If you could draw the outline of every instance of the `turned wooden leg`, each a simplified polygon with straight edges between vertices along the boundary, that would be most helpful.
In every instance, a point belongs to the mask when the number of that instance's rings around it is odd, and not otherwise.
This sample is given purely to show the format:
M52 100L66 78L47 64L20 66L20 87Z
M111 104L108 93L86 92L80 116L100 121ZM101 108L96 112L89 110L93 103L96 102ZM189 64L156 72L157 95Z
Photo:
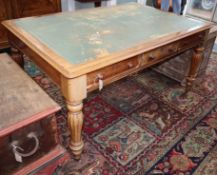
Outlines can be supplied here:
M14 61L23 68L24 68L24 61L23 54L17 49L12 47L11 50L11 56Z
M62 92L66 99L66 103L68 111L68 126L71 134L70 147L70 148L75 159L80 159L81 154L83 150L84 145L81 134L82 134L83 118L83 114L82 110L83 106L82 100L86 98L87 94L86 85L86 76L82 76L77 78L72 79L68 79L64 77L62 77L61 82L61 86Z
M185 93L187 93L190 89L191 91L191 89L193 85L193 81L194 81L196 77L200 66L203 59L203 55L204 47L199 47L197 48L196 48L191 60L191 64L190 69L188 75L186 79L186 88Z
M68 110L68 126L71 133L70 149L71 149L73 154L75 158L76 159L80 159L80 156L82 152L84 145L81 135L83 123L83 116L82 109L83 105L82 102L72 102L66 101Z

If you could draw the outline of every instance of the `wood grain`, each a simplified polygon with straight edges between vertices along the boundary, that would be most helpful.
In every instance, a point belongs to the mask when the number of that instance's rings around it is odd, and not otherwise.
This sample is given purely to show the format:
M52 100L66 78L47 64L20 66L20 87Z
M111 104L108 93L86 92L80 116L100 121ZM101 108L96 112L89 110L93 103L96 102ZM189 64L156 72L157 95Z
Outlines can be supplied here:
M81 154L83 150L84 144L81 133L82 131L83 122L83 118L84 118L82 110L83 106L83 101L87 96L87 92L86 88L87 84L86 76L85 75L74 79L68 79L64 77L62 77L61 88L63 94L66 99L66 104L68 111L68 126L70 130L71 134L70 147L75 159L80 159Z
M32 16L36 16L51 13L60 12L61 10L61 0L35 0L37 1L29 0L0 0L0 23L3 22L2 21L10 19L14 19L23 17ZM5 28L0 24L0 48L1 49L9 47L9 45L7 37L7 32Z
M60 109L59 105L58 105L36 84L17 64L6 54L0 54L0 85L1 89L0 94L0 121L1 119L0 128L0 132L3 132L3 134L7 134L3 130L9 127L12 129L7 130L8 132L13 130L13 125L15 130L18 126L20 127L27 124L21 124L19 123L25 120L31 122L54 112ZM38 114L45 114L42 116Z
M61 76L59 72L55 69L48 63L36 52L35 52L23 42L12 33L8 33L8 37L10 42L11 47L13 47L17 48L20 52L26 54L24 55L28 55L29 59L30 57L33 62L46 73L53 81L59 85L61 84ZM17 62L18 64L20 63L18 62Z
M200 66L203 59L204 49L204 47L198 47L194 49L196 50L195 51L191 60L191 65L188 75L186 79L186 91L185 91L186 93L190 91L192 87L193 83L193 80L194 82L198 73L198 70Z
M38 0L34 1L30 0L13 0L13 3L12 1L11 6L13 10L13 16L16 18L27 17L32 16L36 16L53 13L62 11L61 10L61 1L59 0Z
M9 6L10 8L8 1L9 0L0 0L0 22L5 20L10 19L10 15ZM3 48L5 48L9 46L8 43L7 36L7 32L5 28L1 23L0 25L0 49Z

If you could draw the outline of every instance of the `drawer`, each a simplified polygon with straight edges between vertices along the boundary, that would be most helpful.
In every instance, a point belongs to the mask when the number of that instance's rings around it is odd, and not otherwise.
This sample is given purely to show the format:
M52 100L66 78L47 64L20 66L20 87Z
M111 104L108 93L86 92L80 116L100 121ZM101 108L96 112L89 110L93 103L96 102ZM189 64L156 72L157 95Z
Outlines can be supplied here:
M156 63L166 58L177 54L178 52L179 43L178 42L174 42L174 43L166 45L148 52L143 54L140 56L141 60L141 64L142 66L149 65Z
M98 83L99 79L103 80L103 81L108 83L109 82L119 79L119 75L120 77L124 77L124 75L127 75L135 70L139 67L139 61L137 56L132 58L131 58L112 65L87 74L87 85L88 85L87 89L90 90L95 89L98 87Z
M54 115L35 123L34 123L23 128L15 131L10 134L0 138L0 174L9 175L14 173L26 167L54 149L57 144L57 140L56 125L55 117ZM22 157L22 162L16 161L15 156L15 152Z
M151 65L164 60L168 58L176 55L188 49L192 48L196 46L200 43L202 43L204 38L205 32L201 33L199 33L189 37L184 38L178 41L176 41L165 46L159 47L161 48L154 49L150 51L140 55L141 63L142 66Z
M205 37L205 32L201 33L199 33L189 37L183 38L183 39L179 41L179 49L178 47L179 52L181 52L187 49L194 47L200 43L202 43L204 38L205 38L204 35Z

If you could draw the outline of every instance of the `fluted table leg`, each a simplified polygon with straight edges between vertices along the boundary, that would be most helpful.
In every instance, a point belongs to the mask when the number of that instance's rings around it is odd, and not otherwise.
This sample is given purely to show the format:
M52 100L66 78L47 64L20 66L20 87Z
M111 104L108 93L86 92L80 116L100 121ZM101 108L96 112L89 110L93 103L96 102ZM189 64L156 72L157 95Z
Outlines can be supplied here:
M190 69L188 75L186 79L186 88L185 93L186 93L191 90L191 89L193 85L193 83L198 73L199 68L203 59L203 57L204 47L199 47L197 48L196 48L191 60L191 64Z
M61 87L62 91L63 94L66 99L66 103L68 111L68 126L71 134L70 147L75 159L80 159L81 154L83 150L84 145L81 134L82 134L83 118L83 114L82 110L83 106L82 100L86 98L87 94L86 85L86 76L82 76L77 78L71 79L69 79L62 77Z

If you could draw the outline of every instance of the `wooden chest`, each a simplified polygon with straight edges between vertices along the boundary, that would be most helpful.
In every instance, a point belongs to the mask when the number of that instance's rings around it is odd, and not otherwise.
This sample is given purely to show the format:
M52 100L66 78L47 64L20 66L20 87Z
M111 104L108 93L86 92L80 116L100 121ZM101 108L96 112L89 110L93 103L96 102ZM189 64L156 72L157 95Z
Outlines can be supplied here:
M190 62L189 59L191 59L193 52L193 50L188 50L177 56L161 64L154 67L153 69L158 72L163 74L171 78L180 82L184 81L186 76L187 76L190 66ZM215 41L217 34L217 27L214 27L210 30L207 41L205 42L205 46L204 57L203 61L198 72L198 75L202 74L206 69Z
M16 174L23 175L29 173L48 161L64 153L64 149L59 146L58 141L56 125L55 114L60 108L26 73L13 61L10 58L7 54L1 54L0 57L0 158L0 174Z

